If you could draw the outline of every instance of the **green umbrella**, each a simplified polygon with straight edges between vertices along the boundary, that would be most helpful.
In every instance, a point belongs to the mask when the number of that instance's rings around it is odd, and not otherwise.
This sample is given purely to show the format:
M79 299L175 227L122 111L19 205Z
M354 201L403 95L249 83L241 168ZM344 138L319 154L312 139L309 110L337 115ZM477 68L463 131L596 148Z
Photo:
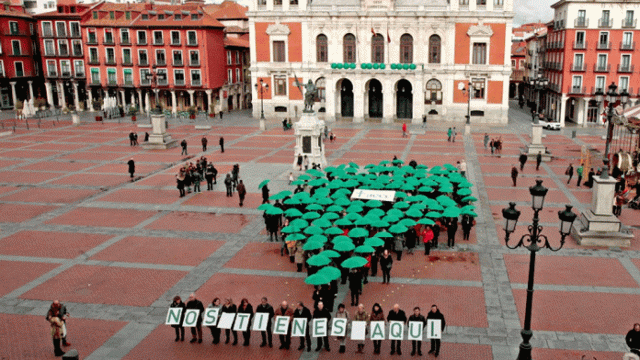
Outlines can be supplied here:
M353 228L355 229L351 229L348 234L349 237L365 237L369 235L369 233L366 229L360 228Z
M473 184L467 181L465 181L458 184L459 189L460 188L469 188L473 186Z
M337 168L330 166L331 167L327 167L323 170L327 173L331 173L337 170Z
M311 179L311 177L309 175L303 174L298 177L298 180L302 180L306 181Z
M331 205L325 210L328 212L340 212L344 209L340 206L336 205Z
M308 182L309 186L317 187L328 183L328 180L325 178L317 178L319 179L315 179Z
M317 286L318 285L324 285L329 284L332 280L324 275L324 274L315 273L304 280L306 284Z
M291 183L291 184L296 186L299 185L305 185L305 182L301 180L296 180Z
M472 191L468 188L462 188L457 191L457 194L461 196L466 196L471 195Z
M461 211L470 210L475 210L476 208L476 206L472 205L467 205L465 206L464 206L460 209Z
M287 205L300 205L301 203L300 199L290 198L285 200L284 201L283 203Z
M345 218L342 218L335 221L334 224L338 226L350 226L354 224L349 220Z
M394 164L401 164L405 163L403 161L399 159L396 159L391 162Z
M381 239L376 237L372 237L372 238L365 239L364 244L365 245L371 246L373 247L377 247L385 245L385 244L384 240Z
M387 222L388 223L394 223L399 221L399 217L394 216L390 215L388 215L384 217L380 220Z
M377 228L385 228L390 226L390 225L387 221L381 220L376 220L371 223L371 226Z
M259 190L260 189L269 183L271 181L268 179L264 180L258 185Z
M284 213L286 217L299 217L303 215L298 209L294 208L287 209Z
M334 220L339 218L341 217L337 214L332 212L328 212L324 214L323 214L322 218L329 220Z
M310 194L306 192L302 191L304 192L299 192L293 195L292 198L299 199L310 198Z
M353 162L349 162L348 165L349 167L356 168L356 169L359 168L358 164L357 164Z
M269 197L269 199L274 200L284 199L285 198L292 195L292 192L288 190L285 190Z
M408 229L406 226L398 224L395 224L389 228L389 232L396 234L404 233L408 231Z
M403 202L398 202L393 205L393 208L398 209L405 209L410 207L411 206L407 203L402 201Z
M256 209L260 210L264 210L262 211L275 207L271 204L265 203L266 204L262 204Z
M318 170L311 168L313 169L309 169L305 172L308 174L316 177L320 177L324 176L324 174Z
M423 203L414 203L409 209L409 210L413 210L413 209L421 211L427 208L427 205Z
M431 218L438 218L442 217L442 214L438 212L433 211L429 211L425 216Z
M370 254L376 251L375 250L375 249L369 245L361 245L357 247L356 247L354 251L356 253Z
M323 255L319 254L311 257L307 260L307 264L313 266L323 266L327 265L331 263L331 260L327 257Z
M363 168L368 169L373 168L377 166L374 164L368 164Z
M268 215L279 215L283 214L283 210L277 207L273 207L268 209L264 212Z
M324 250L319 254L331 259L335 258L339 258L341 255L337 252L333 250Z
M454 188L448 185L444 185L446 186L441 186L438 190L439 192L444 193L452 193Z
M328 228L332 226L332 224L329 220L322 218L320 218L315 220L311 223L315 226L323 228Z
M286 236L287 241L296 241L305 239L307 237L303 234L299 233L294 233Z
M319 235L324 233L324 231L322 228L315 226L309 226L311 227L307 227L303 232L308 235Z
M370 219L366 217L359 218L361 219L356 220L354 224L357 226L364 226L371 225L371 221Z
M350 213L346 214L345 218L353 222L358 220L362 218L362 215L361 215L357 213L353 212L354 213Z
M362 267L367 264L368 261L363 257L358 256L354 256L342 262L341 266L344 268L357 268Z
M388 160L384 160L380 162L379 165L386 165L391 163L392 162Z
M420 218L423 216L422 212L416 209L408 209L405 214L410 217L415 218Z
M407 218L401 220L398 224L409 227L414 226L417 224L415 220Z
M316 274L320 274L325 277L331 280L331 281L339 279L341 276L341 272L338 268L331 266L325 266L320 269ZM332 250L328 250L326 251L330 251Z
M453 206L457 205L455 201L449 197L444 195L441 195L435 199L441 204L441 205L446 207Z
M389 209L391 210L387 211L387 215L389 215L394 216L399 218L404 216L404 214L401 210L397 209Z
M444 207L438 203L436 202L432 204L428 204L428 209L434 211L443 211L444 209Z
M414 196L411 196L404 199L404 201L409 202L419 202L423 201L427 199L427 197L423 195L418 195Z
M333 204L344 207L349 206L351 205L351 201L346 198L343 197L343 198L336 199Z
M407 194L403 192L400 192L396 191L395 196L397 198L401 198L403 199L407 197Z
M474 212L471 210L463 210L462 212L461 210L461 215L468 215L472 217L477 217L478 215Z
M401 186L400 189L404 191L412 191L414 190L416 186L411 184L406 183Z
M356 174L358 171L358 169L354 168L348 168L344 171L347 173L352 174Z
M317 242L312 242L307 241L303 246L303 250L308 251L318 250L324 246L324 244Z
M333 204L333 200L331 198L327 197L320 197L322 198L317 198L316 203L317 204L324 206L327 206ZM316 192L316 196L318 196L318 192Z
M348 189L343 188L335 190L334 194L342 195L346 197L349 197L351 195L351 191Z
M365 203L361 200L355 200L351 202L351 205L359 206L360 207L364 207L365 205Z
M332 243L336 244L342 242L347 242L351 243L352 241L352 239L347 236L341 235L337 236L332 240Z
M423 225L434 225L435 223L434 221L428 218L423 218L417 221L419 222L416 223Z
M478 200L478 199L472 196L467 196L462 199L461 200L461 201L466 202L474 202Z
M302 219L296 219L290 222L290 226L294 226L300 228L305 228L310 225L309 224L306 220Z
M458 170L454 165L447 163L443 165L444 168L450 171L456 171Z
M373 209L371 209L367 214L367 216L372 216L381 217L385 215L385 214L384 210L377 208Z
M388 238L393 237L393 235L386 231L382 231L377 233L373 236L380 238Z
M302 215L302 219L309 220L311 220L316 219L321 217L321 215L319 213L315 212L308 212Z
M355 245L353 243L345 241L343 241L336 244L335 243L333 248L335 251L344 252L345 252L353 250L355 247Z
M305 209L308 211L323 211L324 209L321 205L313 203L315 204L313 204L308 205Z
M296 227L290 225L281 229L281 232L287 234L293 233L297 233L300 232L300 229Z
M326 235L339 235L343 234L343 230L340 229L336 227L331 227L327 229L326 229L324 233Z
M365 207L372 208L378 208L382 206L383 205L381 201L377 200L370 200L365 203Z

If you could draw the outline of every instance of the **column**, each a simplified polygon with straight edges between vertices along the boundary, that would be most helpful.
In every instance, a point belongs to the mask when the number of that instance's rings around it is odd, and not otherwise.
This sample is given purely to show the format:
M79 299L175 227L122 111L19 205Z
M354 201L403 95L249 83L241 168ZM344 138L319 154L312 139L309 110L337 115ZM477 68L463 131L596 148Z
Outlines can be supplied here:
M364 96L362 80L358 79L354 79L353 82L354 114L353 123L360 123L364 122Z
M560 116L560 120L561 126L565 127L565 116L566 106L567 100L566 95L562 94L562 96L560 100L560 106L559 110Z
M223 97L224 93L222 89L220 89L219 92L220 105L218 110L219 112L225 110L226 103L226 99Z
M121 89L123 90L120 90L121 99L121 103L124 110L126 112L129 110L127 109L126 108L126 103L125 94L125 90Z
M90 88L88 88L87 87L86 92L88 96L88 103L87 107L89 111L94 111L93 104L92 92Z
M194 101L194 94L195 90L187 90L187 91L189 94L190 102L190 106L195 106Z
M207 95L208 107L207 111L209 112L207 113L211 113L213 109L213 108L212 89L206 89L205 92Z
M336 97L336 92L335 79L327 77L325 84L326 84L326 98L325 102L326 112L325 111L326 116L325 121L336 121L336 111L335 107Z
M56 84L58 92L58 98L59 106L64 109L64 108L68 107L66 105L66 102L64 98L64 83L63 85L62 81L57 81Z
M422 82L420 78L416 76L416 81L412 85L412 123L417 124L421 124L422 120L422 116L425 112L424 111L424 91Z
M77 112L79 109L79 100L78 87L78 83L74 81L73 80L72 84L74 92L74 106Z
M53 106L53 99L52 84L49 82L45 82L46 93L47 97L47 103L51 106Z
M172 108L172 114L175 115L177 114L177 104L175 90L171 90Z
M31 80L28 81L29 87L30 99L31 99L35 100L34 96L33 87L33 81Z
M17 100L16 90L15 89L16 83L17 82L14 81L10 82L10 83L12 91L12 99L14 106L14 108Z
M584 128L587 124L587 120L589 103L591 99L590 97L584 97L586 98L582 98L584 102L584 104L582 108L583 109L579 118L577 118L577 123L582 125Z
M395 92L393 83L389 81L385 81L383 84L383 90L382 88L383 96L383 123L392 123L394 119L395 114L394 103Z
M141 89L137 89L138 99L139 105L138 107L139 111L142 111L144 103L143 104L142 91Z
M150 100L149 91L145 91L145 109L148 114L150 111Z

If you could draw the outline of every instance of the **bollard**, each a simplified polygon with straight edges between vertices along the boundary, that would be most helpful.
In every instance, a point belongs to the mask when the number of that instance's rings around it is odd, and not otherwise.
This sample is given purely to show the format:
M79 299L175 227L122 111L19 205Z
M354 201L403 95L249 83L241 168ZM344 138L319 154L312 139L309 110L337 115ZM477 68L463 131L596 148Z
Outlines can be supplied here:
M577 133L574 129L572 132L572 138L576 138Z

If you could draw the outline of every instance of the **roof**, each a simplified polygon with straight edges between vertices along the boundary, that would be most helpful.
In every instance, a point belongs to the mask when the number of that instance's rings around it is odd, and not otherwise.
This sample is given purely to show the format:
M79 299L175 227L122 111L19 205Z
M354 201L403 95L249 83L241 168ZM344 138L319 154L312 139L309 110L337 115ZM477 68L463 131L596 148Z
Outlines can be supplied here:
M110 3L105 2L92 10L98 12L98 19L93 19L93 17L87 19L83 22L83 26L128 26L132 24L135 19L145 8L145 4L137 3L133 4L129 3L126 4ZM109 16L110 12L114 12L114 19L110 19ZM126 20L126 12L131 12L130 18Z
M236 38L225 38L224 41L224 46L227 47L236 47L249 48L250 44L248 39Z
M225 27L225 32L230 33L242 33L242 34L250 32L247 30L249 29L244 29L240 27L236 26L229 26Z
M33 19L33 16L24 12L23 10L18 10L11 7L7 10L3 9L5 8L0 8L0 17L17 17L27 19Z
M526 43L524 42L516 42L518 43L513 43L511 47L511 56L525 56L526 52Z
M233 1L225 1L220 4L209 4L204 6L204 11L210 14L218 20L248 20L246 13L248 10L248 8L237 3Z
M200 4L166 5L162 5L154 4L152 7L147 4L143 4L145 7L141 14L146 14L150 15L149 20L143 20L142 16L138 16L132 23L133 26L158 27L174 27L178 28L185 27L207 27L224 28L224 25L213 16L204 10L204 5ZM202 15L196 20L191 20L190 14L197 14ZM174 16L177 12L183 15L180 20L176 20ZM161 14L165 14L165 19L159 19L156 17Z
M74 4L77 11L74 13L61 13L56 10L58 9L52 11L38 14L33 16L38 19L43 18L47 19L50 18L64 18L79 19L95 7L101 4L99 3L92 3L88 4Z

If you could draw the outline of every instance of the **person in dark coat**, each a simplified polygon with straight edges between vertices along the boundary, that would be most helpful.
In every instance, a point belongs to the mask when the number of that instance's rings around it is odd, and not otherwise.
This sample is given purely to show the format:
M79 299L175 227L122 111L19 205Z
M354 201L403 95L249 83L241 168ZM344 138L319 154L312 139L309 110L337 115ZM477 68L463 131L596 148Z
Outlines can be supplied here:
M181 143L182 150L181 155L187 155L187 143L185 139L183 139Z
M635 323L633 328L627 334L625 338L626 344L630 347L630 352L639 356L640 356L640 323Z
M441 320L441 330L443 333L446 325L444 316L440 312L435 304L431 306L431 310L427 316L427 320ZM433 353L436 357L439 356L441 341L440 339L431 339L431 350L427 353L431 354Z
M522 153L521 153L519 157L520 167L520 171L523 171L524 166L526 163L528 159L528 156L526 154Z
M384 321L385 319L383 310L380 305L379 303L375 303L372 308L372 310L370 316L370 321ZM374 354L380 354L380 351L382 340L373 340L374 350Z
M262 204L269 203L269 190L266 184L262 187L262 196L263 200Z
M415 307L413 311L413 313L409 318L407 322L407 326L409 322L420 322L423 324L422 327L426 327L427 321L426 323L426 318L420 313L420 309L419 307ZM421 345L422 341L412 340L412 349L411 356L414 356L417 352L418 356L422 356L421 347Z
M408 254L413 254L414 248L416 247L417 237L417 233L414 227L413 226L409 228L409 229L405 234L405 244L408 250L407 251Z
M229 298L225 300L225 304L223 305L221 309L221 313L229 313L236 314L237 312L237 307L233 302L231 298ZM234 340L232 344L233 345L237 345L237 331L230 329L225 329L225 344L228 344L230 341L230 333L232 333Z
M239 177L239 164L234 164L232 168L231 175L232 179L232 183L233 189L237 188L237 185Z
M280 224L280 219L282 218L278 215L267 215L267 228L269 232L270 237L270 241L275 241L273 240L274 236L277 243L278 239L278 232Z
M324 306L323 302L318 302L318 308L314 311L313 315L313 319L327 319L327 329L332 318L330 312ZM327 331L327 336L321 337L317 337L317 344L316 351L320 351L323 345L323 338L324 340L324 347L326 351L330 351L330 347L328 333L328 329Z
M274 310L272 306L268 303L268 299L264 296L261 300L261 304L256 307L256 313L266 313L269 315L268 320L266 331L261 331L262 338L262 342L260 348L268 345L271 349L273 347L272 342L272 320L274 316Z
M128 172L130 173L130 177L132 178L134 177L135 169L135 163L133 159L134 158L129 158L131 159L127 162L128 166Z
M300 336L300 345L298 350L304 350L305 346L305 341L306 343L307 352L311 352L311 346L310 325L312 321L312 315L310 310L304 306L303 302L298 302L297 307L294 313L293 318L302 318L307 319L307 325L305 331L305 336Z
M322 285L321 288L322 295L323 299L322 301L326 310L330 312L334 311L333 310L336 294L336 293L335 289L330 286L332 285Z
M351 269L349 276L349 287L351 294L351 306L357 306L359 303L359 295L362 288L362 277L360 271L357 269Z
M450 219L447 225L448 245L451 248L455 246L455 235L457 231L458 225L458 218L456 217Z
M203 152L205 152L207 150L207 146L208 140L204 135L201 140Z
M511 176L514 188L516 186L517 182L518 172L519 174L518 170L515 165L514 165L511 170Z
M60 340L61 340L63 346L68 346L72 345L67 341L66 321L70 315L65 305L59 302L59 300L54 300L47 313L46 320L50 322L50 318L54 315L54 311L58 310L58 316L64 325L66 331L62 335ZM184 337L184 329L183 331L183 339ZM183 313L184 316L184 310Z
M253 307L246 298L243 298L239 307L237 313L250 314L248 321L248 325L245 331L242 332L243 338L244 339L243 346L250 346L251 328L251 323L253 316Z
M466 214L462 216L461 224L463 232L463 240L469 240L470 232L470 231L473 226L473 219L470 215Z
M383 283L385 283L385 281L388 285L390 281L390 273L392 266L393 262L393 258L390 255L388 250L384 250L382 257L379 259L380 263L380 268L382 272L383 276Z
M387 321L400 321L406 324L407 318L405 312L401 310L398 304L394 304L393 308L388 314ZM391 350L390 354L393 355L397 352L398 355L402 355L401 348L401 340L391 340Z
M231 197L232 195L232 181L230 173L229 175L228 173L224 181L224 182L226 189L226 195L227 197Z
M536 171L540 170L539 169L539 167L542 161L542 156L540 151L536 156Z
M289 323L289 327L287 330L286 335L279 335L280 345L279 349L284 349L288 350L290 348L291 340L291 326L294 312L288 305L286 301L283 301L280 307L277 308L274 313L274 320L278 316L288 316L290 319Z
M378 260L381 255L380 253L380 249L381 248L377 247L375 252L371 255L370 266L371 275L372 277L377 276L378 268Z
M171 302L170 308L181 308L182 310L180 321L181 322L177 325L171 325L175 330L176 336L175 341L184 341L185 330L183 326L183 324L185 313L185 305L181 300L180 296L174 296L172 304Z
M299 168L299 171L302 171L303 158L302 154L299 154L297 158L297 164Z
M574 169L572 164L569 164L568 168L566 169L565 174L566 176L567 174L568 178L567 184L569 184L572 178L574 173Z
M134 146L134 133L132 132L130 132L129 137L130 142L130 146Z
M220 338L221 330L219 327L215 326L209 326L209 328L211 332L213 340L212 342L213 344L217 344L220 342ZM219 312L221 308L221 300L217 297L212 300L212 301L208 308L217 308Z
M243 203L246 195L246 188L242 180L239 180L238 187L237 185L237 190L239 197L239 206L243 207Z
M149 133L147 132L145 132L144 142L148 142L149 140Z
M191 327L192 340L189 342L193 343L197 342L202 344L202 325L204 309L204 305L201 301L197 299L194 293L190 294L190 295L186 304L186 309L196 309L200 311L195 327Z
M181 171L180 173L176 175L177 187L178 191L179 189L180 197L184 197L185 195L185 176L184 172Z
M224 139L225 138L221 137L220 136L219 143L221 149L221 153L224 153ZM222 112L220 114L222 117Z
M205 169L205 179L207 183L207 190L213 190L213 177L214 169L212 163L209 163L207 167Z

